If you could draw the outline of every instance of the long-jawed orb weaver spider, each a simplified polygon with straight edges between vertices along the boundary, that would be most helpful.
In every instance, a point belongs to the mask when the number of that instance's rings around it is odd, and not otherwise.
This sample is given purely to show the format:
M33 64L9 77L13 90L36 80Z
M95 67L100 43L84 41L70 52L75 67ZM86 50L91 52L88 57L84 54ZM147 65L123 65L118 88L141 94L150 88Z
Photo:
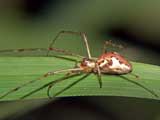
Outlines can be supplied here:
M34 80L32 80L17 87L12 89L0 96L0 100L1 99L7 96L12 93L17 91L23 87L34 82L39 80L43 80L43 78L54 75L60 73L66 73L65 76L59 79L50 82L44 85L39 88L34 90L23 96L19 99L22 99L29 96L34 93L44 88L48 87L47 94L51 99L52 97L50 94L50 90L55 84L70 78L84 74L81 78L71 84L60 91L54 95L54 97L58 95L64 91L68 89L80 81L87 77L92 73L93 73L97 76L99 83L100 88L102 88L102 82L101 75L103 74L107 74L116 75L120 77L141 87L153 95L153 96L158 97L158 95L151 90L139 83L135 81L129 79L120 75L127 74L131 74L135 76L135 79L139 77L130 72L132 72L132 66L130 62L128 61L122 56L116 52L107 52L106 50L106 46L110 45L114 47L123 48L121 47L123 46L114 44L110 41L106 41L104 45L103 52L98 58L95 58L91 56L90 50L87 38L85 33L81 32L65 31L60 31L57 35L52 41L48 48L36 48L20 49L12 50L14 49L4 50L0 50L0 52L14 52L33 51L42 51L47 50L47 56L48 56L50 51L54 51L68 55L77 57L81 58L81 61L72 60L76 62L76 66L70 69L66 69L48 72L41 77ZM61 34L70 34L79 35L82 39L84 42L87 53L87 57L82 56L78 54L65 50L53 47L55 43L55 42ZM63 57L53 56L62 59L66 59Z

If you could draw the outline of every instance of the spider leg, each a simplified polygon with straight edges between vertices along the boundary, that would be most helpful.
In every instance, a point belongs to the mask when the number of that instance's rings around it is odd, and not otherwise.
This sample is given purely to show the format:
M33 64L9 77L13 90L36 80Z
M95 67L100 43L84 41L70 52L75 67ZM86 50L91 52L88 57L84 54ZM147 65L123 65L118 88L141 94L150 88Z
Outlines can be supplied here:
M96 65L97 71L97 76L99 83L100 88L102 88L102 81L101 72L99 67L97 63Z
M16 92L17 91L23 87L24 87L28 85L37 81L42 80L47 77L53 75L60 73L62 73L72 71L81 71L81 69L79 68L74 68L72 69L65 69L56 71L52 71L48 72L41 77L38 78L27 82L17 87L10 90L6 93L4 93L1 97L0 95L0 99L1 99L7 96L12 93Z
M66 76L65 76L61 78L55 80L47 83L48 84L45 84L42 86L36 89L21 97L19 98L22 99L23 99L41 90L47 87L51 84L55 84L61 82L70 78L71 78L82 75L83 74L72 74L74 75Z
M63 56L56 55L52 55L51 57L55 57L56 58L65 60L75 62L75 64L80 63L78 62L82 62L76 59Z
M48 49L44 48L26 48L22 49L24 48L21 48L17 49L4 49L0 50L0 53L15 52L16 53L20 52L31 51L46 51Z
M103 53L107 52L106 47L109 46L115 47L121 49L125 48L121 45L115 44L111 42L113 41L109 40L107 41L105 41L105 43L103 47Z
M149 89L143 85L135 81L131 80L126 77L122 76L118 76L123 79L136 85L144 89L148 92L150 93L157 98L159 97L154 91Z
M81 36L82 40L84 41L87 52L88 58L91 59L91 55L90 50L88 43L88 41L85 33L81 32L65 31L60 31L51 42L49 46L49 49L50 49L54 48L52 47L55 43L58 38L63 34L68 34L77 35ZM50 51L48 50L47 52L47 56L48 56Z
M0 53L14 52L16 53L20 52L18 53L22 52L26 52L29 51L27 52L36 51L52 51L65 54L66 55L74 56L77 57L84 58L84 57L78 54L70 52L70 51L65 50L57 48L53 47L55 48L31 48L17 49L8 49L0 50Z
M55 96L51 96L50 93L51 88L55 85L54 83L49 85L47 90L47 94L49 98L52 98L57 96L62 93L76 84L90 75L90 73L88 73L86 74L77 80L70 84L66 87L61 90L55 94L53 95Z
M133 76L137 79L139 79L139 76L133 73L128 73Z
M48 57L49 53L48 51L53 51L65 54L65 55L76 56L74 57L84 58L84 57L78 54L71 52L67 50L59 49L60 48L51 47L53 48L48 48L47 51L48 54L47 55Z
M78 74L78 71L70 71L66 73L65 76L70 76L71 75ZM53 98L49 95L50 88L51 89L54 84L55 83L49 85L47 90L47 94L49 98ZM75 65L75 69L77 67L76 64L77 66L77 62ZM79 73L81 72L80 70Z

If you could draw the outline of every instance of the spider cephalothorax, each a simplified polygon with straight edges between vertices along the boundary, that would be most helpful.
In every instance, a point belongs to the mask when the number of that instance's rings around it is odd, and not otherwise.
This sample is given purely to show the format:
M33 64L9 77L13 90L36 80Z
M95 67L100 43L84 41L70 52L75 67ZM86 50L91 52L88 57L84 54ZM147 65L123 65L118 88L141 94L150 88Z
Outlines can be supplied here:
M83 59L80 64L79 67L83 69L83 71L87 73L92 72L93 72L96 67L96 61L88 58L83 58Z

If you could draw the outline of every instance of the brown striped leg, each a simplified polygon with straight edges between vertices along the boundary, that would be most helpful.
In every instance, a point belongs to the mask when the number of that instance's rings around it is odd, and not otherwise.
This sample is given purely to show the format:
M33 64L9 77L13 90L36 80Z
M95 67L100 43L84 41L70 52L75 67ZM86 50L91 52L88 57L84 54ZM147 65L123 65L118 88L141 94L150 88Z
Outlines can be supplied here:
M60 31L53 40L52 39L50 46L49 44L49 49L52 49L54 44L55 44L55 41L63 34L68 34L77 35L81 36L82 40L84 41L87 52L88 58L91 59L91 55L90 50L88 43L87 37L86 37L85 33L81 32L65 31ZM48 49L47 56L48 56L50 51Z
M42 80L47 77L53 75L61 73L67 73L71 71L80 71L83 69L78 68L75 68L71 69L67 69L55 71L52 71L48 72L41 77L34 80L28 81L28 82L21 85L17 87L10 90L4 94L0 96L0 100L1 99L7 96L12 93L13 93L26 86L37 81Z
M1 53L15 52L16 53L25 52L30 51L28 52L36 51L40 52L41 51L54 51L59 53L63 53L63 54L77 57L84 58L84 57L78 54L70 52L70 51L65 50L57 48L26 48L22 49L8 49L0 50L0 54Z
M50 90L55 84L54 83L49 85L47 90L47 94L49 98L52 98L57 96L70 88L76 84L90 75L90 73L85 74L83 77L82 77L70 84L66 87L61 90L52 96L50 94Z
M130 80L130 79L126 77L121 75L116 75L119 77L125 80L138 86L142 88L147 91L147 92L151 94L155 97L158 98L159 96L152 90L139 83L134 80Z
M115 44L111 42L113 41L109 40L107 41L105 41L103 48L103 53L107 52L106 48L108 47L106 46L110 46L115 47L121 49L125 48L121 45Z
M96 64L97 72L97 76L99 83L100 88L102 88L102 81L101 72L98 64Z
M73 74L75 75L65 76L63 77L55 80L47 83L40 87L36 89L21 97L19 98L22 99L23 99L41 90L47 87L51 84L55 84L63 81L77 76L80 76L82 74Z

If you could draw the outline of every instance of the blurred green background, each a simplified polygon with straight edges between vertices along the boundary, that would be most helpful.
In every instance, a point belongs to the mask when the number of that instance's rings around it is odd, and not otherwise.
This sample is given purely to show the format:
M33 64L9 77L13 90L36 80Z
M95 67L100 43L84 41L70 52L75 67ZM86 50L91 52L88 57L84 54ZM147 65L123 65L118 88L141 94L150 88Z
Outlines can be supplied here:
M79 1L69 0L68 1L62 0L0 0L0 49L21 48L30 48L41 47L46 48L57 33L62 30L68 30L86 32L93 56L98 56L101 54L104 41L112 39L115 43L123 45L126 48L122 50L116 50L125 56L130 60L134 61L160 65L159 58L160 58L159 54L160 36L159 32L160 30L160 13L159 15L160 8L159 6L160 2L156 0L151 1L147 0L141 0L137 1L129 0L114 1L98 0L83 0ZM99 109L95 112L99 115L99 113L109 117L103 117L110 120L160 120L160 105L158 101L153 100L137 99L129 98L107 97L97 98L89 97L83 98L72 98L69 102L75 99L79 101L77 107L73 107L72 112L85 101L85 104L93 103L90 107L95 105L94 109ZM83 48L83 43L79 37L70 35L63 35L56 44L56 47L64 48L83 55L86 55L85 51ZM27 117L34 120L39 118L35 116L28 113L28 114L16 119L27 119ZM3 113L4 103L1 103L0 111L3 111L0 115L6 114L9 108ZM83 111L78 112L82 114L77 114L78 118L82 117L83 119L87 119L87 117L83 118ZM44 54L33 53L32 56L43 56ZM58 106L51 108L54 109L61 108L62 112L64 108ZM20 103L16 102L14 106L22 105ZM51 110L52 114L58 114ZM45 119L51 120L50 116ZM110 48L108 50L114 50L116 49ZM68 103L64 103L67 107ZM23 55L28 56L28 53ZM90 111L90 108L86 109ZM99 110L102 112L96 112ZM25 108L21 108L20 110ZM13 115L10 119L12 119Z

